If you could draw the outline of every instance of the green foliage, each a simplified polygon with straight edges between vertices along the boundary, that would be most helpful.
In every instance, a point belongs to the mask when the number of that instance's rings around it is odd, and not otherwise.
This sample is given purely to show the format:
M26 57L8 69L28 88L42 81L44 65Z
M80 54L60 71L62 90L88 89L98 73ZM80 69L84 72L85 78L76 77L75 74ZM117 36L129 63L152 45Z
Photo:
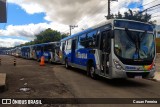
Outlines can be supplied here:
M151 15L146 13L144 14L143 14L138 11L133 11L129 9L128 12L124 12L124 15L122 15L119 11L118 14L113 15L112 13L111 18L120 19L126 19L139 21L144 22L148 22L152 24L155 22L150 21L151 17Z
M61 41L59 40L66 37L69 36L65 34L61 34L60 32L53 30L49 28L47 29L46 30L39 33L40 34L35 35L36 39L33 40L35 41L31 41L21 45L20 46L34 45L35 44L46 43L50 42Z

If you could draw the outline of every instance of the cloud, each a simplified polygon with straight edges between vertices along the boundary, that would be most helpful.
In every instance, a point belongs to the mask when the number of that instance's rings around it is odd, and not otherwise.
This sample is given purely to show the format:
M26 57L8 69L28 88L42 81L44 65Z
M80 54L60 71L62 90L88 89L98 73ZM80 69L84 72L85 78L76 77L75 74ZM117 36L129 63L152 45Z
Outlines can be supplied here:
M47 15L43 18L45 19L52 22L50 24L56 23L54 24L59 28L58 30L63 32L64 30L60 28L64 28L67 29L68 25L77 25L80 27L75 29L79 29L86 28L88 27L96 24L100 22L105 20L105 16L107 15L107 0L8 0L9 3L13 3L18 5L23 9L29 14L39 13L43 12ZM150 0L118 0L118 2L113 1L112 3L111 1L111 13L115 14L119 11L122 13L128 10L128 6L132 3L136 3L136 4L138 8L140 4L145 4L151 2ZM156 1L148 5L144 6L144 9L148 7L156 4L159 2L160 2L159 0L156 0ZM137 8L133 8L133 10L140 10ZM53 27L51 28L55 28L57 27ZM62 27L59 26L62 25Z
M66 25L60 24L61 23L52 22L50 23L42 23L36 24L20 25L11 25L7 26L5 30L3 29L4 30L0 30L0 36L15 36L19 37L22 36L28 39L32 40L34 39L36 34L38 34L42 31L43 31L48 28L49 28L63 32L69 29L70 28Z
M8 0L8 2L17 4L18 5L22 7L27 13L32 14L40 12L42 12L46 13L45 19L49 21L55 21L59 23L68 24L77 24L83 17L87 16L91 16L93 17L99 14L103 13L103 16L100 17L104 17L104 15L107 15L107 1L105 0ZM131 3L138 3L141 1L139 0L120 0L117 2L112 2L111 5L112 13L116 13L122 8L127 8L127 6Z
M48 21L50 21L50 23L43 23L35 24L21 25L15 26L17 25L11 25L7 26L6 30L0 30L0 36L23 36L28 38L33 41L35 35L44 30L48 28L62 32L68 33L69 31L69 25L78 25L78 28L73 29L72 32L73 33L77 32L83 29L85 29L101 22L107 21L106 20L105 16L107 16L107 0L8 0L9 3L13 3L18 5L29 14L41 13L41 12L45 13L45 15L44 19ZM137 7L141 4L145 4L151 2L150 0L118 0L118 2L111 2L111 13L116 14L120 11L122 13L128 10L128 6L132 3L136 3ZM144 9L148 7L146 6L151 6L156 4L160 2L159 0L156 0L159 2L154 2L151 4L145 6ZM133 8L133 10L139 10L139 8ZM154 18L152 19L156 19L158 18ZM153 14L156 15L156 13Z
M29 14L39 13L43 12L47 15L43 18L47 20L52 22L50 24L55 26L56 25L57 27L51 27L57 30L59 27L58 31L64 32L63 31L69 32L67 31L69 25L78 25L79 27L73 30L73 34L74 33L82 29L83 28L84 29L106 20L105 16L107 16L107 4L108 6L107 0L8 0L9 3L13 3L18 5L23 9ZM115 14L119 11L123 13L123 12L128 10L128 8L127 8L129 4L134 3L140 4L141 3L140 1L142 0L120 0L117 2L111 2L111 13Z
M11 47L15 46L26 43L27 42L29 41L16 39L8 38L4 38L6 39L2 38L4 39L0 38L0 47Z
M45 23L38 23L40 24L35 24L21 25L16 25L18 26L14 25L10 25L6 27L6 30L2 29L4 30L0 30L0 36L23 36L29 38L34 38L34 34L35 35L47 28L47 24Z
M25 10L27 13L32 14L37 13L46 12L42 9L44 8L40 6L41 5L36 4L33 2L34 3L30 2L25 1L27 2L24 1L26 0L8 0L9 3L17 4L17 5L21 6L21 8Z

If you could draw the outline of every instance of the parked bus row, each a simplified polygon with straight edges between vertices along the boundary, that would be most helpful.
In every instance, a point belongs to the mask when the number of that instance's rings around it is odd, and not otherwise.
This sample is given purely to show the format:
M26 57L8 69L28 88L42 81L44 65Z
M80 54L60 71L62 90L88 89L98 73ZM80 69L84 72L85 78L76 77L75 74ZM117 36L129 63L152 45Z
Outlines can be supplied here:
M21 52L17 50L12 52L16 52L14 55L20 56L29 59L33 59L40 60L41 56L44 55L47 62L48 61L55 62L60 61L63 65L64 63L66 68L73 67L81 69L86 71L88 75L89 75L93 78L99 76L111 79L114 78L150 78L154 77L155 69L155 61L156 53L155 44L154 27L150 24L141 22L122 19L114 19L102 24L97 25L88 29L64 38L59 42L39 44L31 46L20 47Z
M58 42L49 42L51 43L46 43L31 45L27 46L17 47L13 49L9 50L6 50L6 54L18 57L21 57L27 59L33 59L39 61L40 61L41 57L43 56L45 57L45 61L52 62L60 62L59 55L59 51L60 43Z

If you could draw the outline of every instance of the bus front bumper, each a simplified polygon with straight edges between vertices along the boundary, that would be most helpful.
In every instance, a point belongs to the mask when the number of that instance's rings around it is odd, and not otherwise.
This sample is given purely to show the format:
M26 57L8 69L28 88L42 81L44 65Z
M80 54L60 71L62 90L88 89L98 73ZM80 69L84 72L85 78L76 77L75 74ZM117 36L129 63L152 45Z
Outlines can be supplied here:
M112 68L113 73L112 71L111 74L111 78L134 78L138 77L147 78L153 78L155 73L155 69L152 69L148 71L131 71L123 70L119 70L115 68Z

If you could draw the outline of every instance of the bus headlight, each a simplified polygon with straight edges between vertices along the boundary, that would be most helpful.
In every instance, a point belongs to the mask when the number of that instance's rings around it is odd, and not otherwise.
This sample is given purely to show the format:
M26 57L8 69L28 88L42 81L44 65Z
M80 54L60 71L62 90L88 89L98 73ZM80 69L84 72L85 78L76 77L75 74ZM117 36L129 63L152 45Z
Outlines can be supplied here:
M113 60L114 63L116 68L120 70L123 70L123 68L119 63L119 62L114 59Z

